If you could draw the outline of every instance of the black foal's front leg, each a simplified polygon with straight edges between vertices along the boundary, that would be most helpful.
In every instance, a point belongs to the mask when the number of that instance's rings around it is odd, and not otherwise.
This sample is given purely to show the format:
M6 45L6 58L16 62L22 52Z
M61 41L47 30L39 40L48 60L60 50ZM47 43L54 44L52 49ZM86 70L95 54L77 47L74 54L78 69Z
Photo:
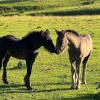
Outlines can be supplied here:
M24 79L25 85L29 91L30 90L32 89L30 85L30 77L32 69L32 66L38 54L38 52L36 53L34 53L27 56L26 58L27 72Z
M6 70L7 64L10 58L10 55L6 55L3 61L3 73L2 77L3 83L8 84L7 77L7 71Z

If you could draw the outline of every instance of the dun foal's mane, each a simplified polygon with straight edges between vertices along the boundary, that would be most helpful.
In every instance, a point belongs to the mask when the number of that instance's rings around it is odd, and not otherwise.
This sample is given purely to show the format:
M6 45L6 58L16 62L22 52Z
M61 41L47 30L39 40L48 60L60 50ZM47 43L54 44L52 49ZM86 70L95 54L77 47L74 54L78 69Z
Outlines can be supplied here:
M71 33L76 35L79 36L79 35L76 31L72 30L65 30L65 34L67 32L71 32Z

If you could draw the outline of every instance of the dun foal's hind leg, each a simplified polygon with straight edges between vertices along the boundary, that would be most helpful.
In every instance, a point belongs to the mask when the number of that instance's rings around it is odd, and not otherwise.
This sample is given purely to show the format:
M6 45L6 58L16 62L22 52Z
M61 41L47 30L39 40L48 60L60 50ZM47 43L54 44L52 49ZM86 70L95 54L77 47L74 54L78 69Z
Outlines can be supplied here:
M3 62L3 72L2 79L5 84L8 84L7 77L7 71L6 70L7 64L10 58L10 55L6 55Z
M34 53L32 56L32 54L27 56L26 59L27 71L27 72L24 79L25 83L25 85L29 91L30 90L32 89L30 85L30 77L32 69L32 66L38 54L39 53Z
M83 62L83 66L81 67L83 67L82 76L82 82L80 83L85 84L86 84L86 75L85 74L86 64L90 55L90 54L83 60L82 64Z

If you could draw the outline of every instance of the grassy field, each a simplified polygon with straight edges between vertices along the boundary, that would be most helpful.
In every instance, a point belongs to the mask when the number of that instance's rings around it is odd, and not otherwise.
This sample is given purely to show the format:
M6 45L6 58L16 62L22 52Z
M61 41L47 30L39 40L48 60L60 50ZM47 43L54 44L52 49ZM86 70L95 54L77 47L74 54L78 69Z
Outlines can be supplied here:
M0 16L5 15L5 16L20 15L30 15L34 16L39 15L56 15L54 16L59 15L59 16L66 15L85 15L100 14L100 0L0 0Z
M15 36L20 38L27 34L30 31L34 30L49 29L51 33L51 36L55 45L57 36L54 30L54 28L59 29L73 29L77 31L81 34L90 34L92 33L93 42L94 46L94 50L89 60L86 71L86 75L88 84L86 85L82 85L80 90L70 90L71 79L70 76L70 65L68 57L67 49L66 47L66 52L63 53L59 55L53 54L49 54L43 47L39 49L39 55L36 60L36 61L33 66L33 70L31 76L31 80L33 91L34 92L31 92L27 91L25 87L22 85L24 84L23 79L26 72L26 65L24 65L24 68L20 69L16 68L18 61L17 59L11 58L7 68L8 74L8 79L10 83L8 85L4 85L2 82L2 78L0 78L0 100L100 100L100 15L95 15L97 16L81 16L73 17L75 16L65 17L56 17L51 16L45 17L46 16L42 17L35 16L37 17L23 16L4 17L0 17L0 36L3 36L7 34L11 34ZM2 69L0 72L0 76L2 76Z

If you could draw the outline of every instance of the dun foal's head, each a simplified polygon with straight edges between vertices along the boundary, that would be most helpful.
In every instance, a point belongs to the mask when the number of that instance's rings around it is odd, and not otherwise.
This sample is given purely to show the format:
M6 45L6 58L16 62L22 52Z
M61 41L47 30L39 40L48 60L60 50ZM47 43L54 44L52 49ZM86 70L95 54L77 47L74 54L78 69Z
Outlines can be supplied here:
M56 50L56 49L50 36L50 34L49 30L45 30L47 31L41 31L43 39L43 45L49 52L53 53L57 53Z
M56 29L56 32L58 36L56 41L56 45L57 53L59 53L63 51L68 43L65 32L64 30L58 31Z

